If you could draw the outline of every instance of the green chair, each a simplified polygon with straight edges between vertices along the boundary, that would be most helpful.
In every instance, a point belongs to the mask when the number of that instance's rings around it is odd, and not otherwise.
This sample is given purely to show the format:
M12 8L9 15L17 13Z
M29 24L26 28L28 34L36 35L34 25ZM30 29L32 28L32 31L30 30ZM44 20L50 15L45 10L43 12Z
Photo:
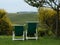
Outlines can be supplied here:
M18 24L12 26L14 27L13 33L12 40L24 40L24 25L16 25ZM15 38L18 37L20 38Z
M37 41L38 37L37 32L37 27L38 21L27 21L27 26L26 35L26 39L36 39Z

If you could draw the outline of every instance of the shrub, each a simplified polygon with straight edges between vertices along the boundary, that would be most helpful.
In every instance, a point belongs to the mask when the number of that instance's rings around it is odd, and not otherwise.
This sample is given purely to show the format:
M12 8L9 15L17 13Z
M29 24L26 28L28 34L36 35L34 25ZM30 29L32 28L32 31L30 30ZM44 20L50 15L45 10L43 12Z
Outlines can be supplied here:
M39 28L42 28L42 31L44 29L48 30L48 32L51 31L53 32L52 34L55 34L56 31L56 14L57 14L56 11L54 11L53 9L50 8L46 8L46 7L41 7L38 9L38 17L39 17L39 22L41 23L39 25L41 26ZM59 17L59 31L58 31L58 35L60 35L60 17ZM60 15L59 16L60 16Z
M7 13L4 9L0 9L0 35L10 35L12 32L12 28L11 23L9 19L6 15L7 15Z

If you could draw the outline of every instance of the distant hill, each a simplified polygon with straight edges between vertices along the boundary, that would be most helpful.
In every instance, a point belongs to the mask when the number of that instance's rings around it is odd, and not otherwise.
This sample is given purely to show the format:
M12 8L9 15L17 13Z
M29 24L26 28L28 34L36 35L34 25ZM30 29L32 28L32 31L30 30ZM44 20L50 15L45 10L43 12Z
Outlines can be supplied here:
M25 14L37 14L37 12L18 12L16 13Z
M27 21L37 21L38 19L37 12L21 12L19 13L8 13L7 15L10 19L12 22L12 23L23 24Z

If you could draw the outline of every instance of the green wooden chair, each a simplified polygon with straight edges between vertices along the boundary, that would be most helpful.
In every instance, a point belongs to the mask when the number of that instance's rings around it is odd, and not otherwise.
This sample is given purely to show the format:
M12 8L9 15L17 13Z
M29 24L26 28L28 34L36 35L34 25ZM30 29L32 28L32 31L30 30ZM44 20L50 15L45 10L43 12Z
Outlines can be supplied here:
M18 25L17 24L13 25L14 28L13 33L12 40L24 40L24 25ZM18 37L20 38L15 38Z
M37 40L38 39L37 28L38 21L27 21L27 28L26 33L26 37L27 41L29 39L36 39Z

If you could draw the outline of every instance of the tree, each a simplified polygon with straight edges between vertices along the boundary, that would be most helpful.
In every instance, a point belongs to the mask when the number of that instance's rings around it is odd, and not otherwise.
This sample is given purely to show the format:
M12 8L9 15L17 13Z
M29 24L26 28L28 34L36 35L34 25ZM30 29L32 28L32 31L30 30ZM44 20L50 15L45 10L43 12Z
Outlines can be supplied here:
M58 34L59 30L59 17L60 5L60 0L25 0L25 2L34 7L40 8L41 7L49 7L56 11L57 12L56 17L56 34L55 32L56 36L57 37L59 33Z
M24 0L25 2L34 7L38 7L36 8L41 7L50 7L55 10L57 10L57 7L60 6L60 1L58 0Z

